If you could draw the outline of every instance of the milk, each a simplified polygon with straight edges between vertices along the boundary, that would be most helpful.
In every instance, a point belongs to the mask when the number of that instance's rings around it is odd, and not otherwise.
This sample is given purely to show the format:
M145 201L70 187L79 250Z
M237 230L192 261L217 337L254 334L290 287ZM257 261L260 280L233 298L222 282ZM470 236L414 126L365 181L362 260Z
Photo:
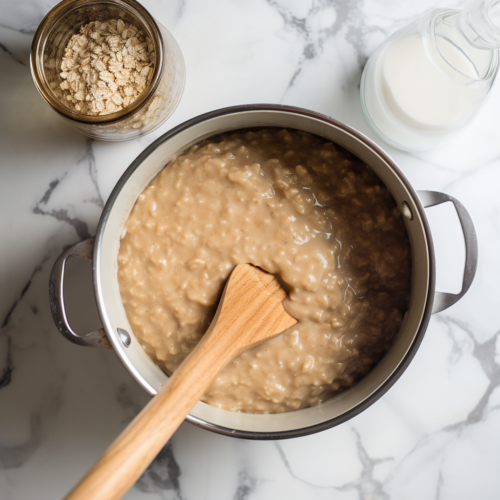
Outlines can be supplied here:
M461 31L456 29L449 20L457 14L430 13L392 37L370 57L363 73L361 88L361 98L364 112L370 124L381 137L398 148L417 151L430 149L440 145L450 138L473 117L479 109L489 90L496 74L489 69L495 61L491 51L469 46Z
M438 50L445 56L432 62L425 49L422 37L416 33L396 42L390 49L382 65L382 80L383 92L392 112L401 120L413 126L427 128L446 127L455 124L464 118L471 108L478 94L477 89L471 88L451 79L447 72L446 65L450 65L465 75L470 75L474 68L468 59L450 43L441 39L437 40Z

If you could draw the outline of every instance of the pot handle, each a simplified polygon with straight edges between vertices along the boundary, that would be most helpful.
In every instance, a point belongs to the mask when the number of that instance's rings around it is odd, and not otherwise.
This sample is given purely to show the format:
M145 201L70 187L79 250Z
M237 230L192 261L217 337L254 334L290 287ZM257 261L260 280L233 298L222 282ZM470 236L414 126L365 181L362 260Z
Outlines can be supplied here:
M461 291L457 294L441 292L435 292L432 314L445 310L457 302L463 297L470 287L474 279L477 270L478 250L477 238L472 219L462 203L453 197L444 193L432 191L418 191L417 193L424 208L427 208L447 202L452 202L456 210L462 229L464 237L466 254L464 274Z
M82 336L77 335L72 329L67 318L64 300L64 291L63 289L65 266L67 259L71 256L92 260L94 247L95 238L90 238L79 243L73 246L61 254L53 266L50 277L49 288L49 298L52 315L58 329L65 338L78 345L113 350L108 338L103 328Z

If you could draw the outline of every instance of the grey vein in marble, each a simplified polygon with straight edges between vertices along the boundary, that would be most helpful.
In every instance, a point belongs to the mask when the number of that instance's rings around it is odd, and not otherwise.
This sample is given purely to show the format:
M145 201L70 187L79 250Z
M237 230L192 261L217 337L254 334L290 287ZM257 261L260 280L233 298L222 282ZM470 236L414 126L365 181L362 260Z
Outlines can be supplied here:
M62 386L50 389L46 392L44 401L41 407L31 413L29 435L23 444L9 445L0 444L0 463L4 469L12 469L22 467L39 447L46 436L46 432L45 428L47 421L51 420L58 412L62 404Z
M2 50L3 51L18 63L24 66L26 66L26 64L11 52L4 44L0 43L0 50Z
M362 465L362 470L360 476L354 481L338 488L339 491L347 491L356 490L360 499L371 498L379 500L389 500L389 495L384 491L383 484L374 478L374 472L375 466L383 462L389 461L393 460L390 458L374 459L369 456L363 445L359 434L355 428L351 427L355 436L357 453Z
M168 492L168 497L162 495L163 498L168 498L168 500L183 500L180 490L179 478L182 473L172 451L172 445L169 443L163 448L155 459L138 480L134 487L143 492L150 493L161 492L164 494Z
M117 395L117 401L120 406L125 412L124 416L123 423L127 424L130 423L141 410L142 408L134 399L129 388L126 384L120 384Z
M65 172L61 177L50 182L49 186L42 197L35 205L33 209L33 214L43 215L47 215L60 221L65 222L73 226L80 240L83 240L91 237L87 223L82 220L78 217L71 217L67 209L61 208L47 210L45 207L48 203L53 193L67 176L69 172ZM85 147L82 154L75 163L75 167L86 166L93 189L94 195L84 201L88 201L101 210L104 206L104 202L98 182L96 161L93 149L93 139L87 138L85 142Z
M0 364L1 369L0 374L0 389L9 385L12 379L12 375L14 368L12 357L12 343L11 336L7 334L6 324L4 324L0 330L0 352L4 353L3 357L4 357L2 364Z
M279 443L275 440L274 444L283 463L286 469L291 476L295 479L303 483L308 486L312 487L316 489L337 490L337 488L333 486L326 486L316 485L298 476L293 470L287 458L285 453Z
M33 209L33 213L41 215L47 215L54 218L59 221L65 222L73 226L79 238L82 240L90 238L91 236L88 230L88 225L83 221L77 218L70 217L66 209L62 209L46 211L40 208L38 204Z
M467 325L443 314L435 316L435 320L445 325L448 329L448 334L454 343L451 354L453 357L462 351L454 339L452 333L457 326L465 331L473 344L472 354L479 362L489 380L489 384L475 407L470 410L466 418L422 437L391 473L389 478L384 482L384 486L388 484L404 471L408 469L421 453L430 448L439 450L441 458L439 467L435 498L442 498L441 494L444 482L443 473L443 465L446 455L446 450L450 448L451 444L458 441L467 427L474 426L484 422L486 417L494 410L500 409L500 405L488 408L489 399L494 390L500 386L500 365L495 362L495 345L500 335L499 330L489 339L482 343L478 342ZM381 495L381 499L387 498ZM434 451L434 456L438 453Z
M0 27L3 28L12 30L27 35L34 35L36 31L36 29L35 29L15 28L15 27L0 23ZM38 22L37 26L39 24Z
M3 365L0 365L0 390L11 383L14 370L14 366L12 354L12 339L9 333L9 325L11 317L16 308L26 294L32 283L34 276L40 272L46 259L44 259L42 263L36 266L28 281L22 290L20 295L14 302L7 314L0 328L0 339L5 337L5 359Z
M0 463L3 468L8 469L21 467L40 445L42 438L42 426L40 414L35 413L31 416L29 437L27 441L20 445L8 446L0 444Z
M88 166L90 177L94 186L97 195L89 200L100 208L104 208L104 203L103 198L101 194L97 179L97 170L95 157L92 145L94 141L93 139L87 138L85 146L85 151L81 158L77 162L77 166L88 161Z
M275 445L286 468L292 477L314 489L321 490L332 490L338 492L357 492L359 500L370 498L381 500L387 500L391 497L384 491L383 483L374 478L374 472L375 466L383 462L392 461L392 458L381 458L377 459L371 458L363 446L362 441L359 434L355 428L351 426L355 439L357 454L362 466L361 472L357 479L338 487L318 485L299 477L293 470L281 446L276 441Z
M453 325L457 326L466 332L473 344L472 355L478 360L481 367L489 380L489 384L477 404L468 414L465 420L447 427L446 430L459 430L466 426L476 424L484 420L485 416L491 411L487 408L489 401L491 395L496 388L500 386L500 366L495 360L495 347L498 337L500 337L500 330L495 333L491 338L482 343L478 342L472 332L467 325L451 317L441 315L436 317L437 321L444 323L449 329L449 336L452 336ZM454 349L458 349L455 343Z
M45 263L48 259L46 255L42 260L42 262L35 267L30 277L23 288L20 295L14 302L7 314L2 324L1 328L3 329L8 326L11 317L14 311L17 306L21 301L29 289L36 274L41 272Z
M50 182L49 187L33 209L33 214L46 215L50 216L60 221L65 222L73 226L79 238L82 240L92 237L89 232L87 223L76 217L70 217L67 210L62 208L58 209L46 210L42 207L47 204L54 191L67 174L64 174L61 178ZM76 165L87 164L90 178L95 190L96 195L88 200L99 208L104 208L104 203L97 180L97 171L96 162L92 146L94 140L90 138L86 140L85 149L81 157L77 160Z
M256 478L250 475L247 470L243 470L238 473L238 486L233 498L233 500L248 500L255 491L257 487L258 482Z
M306 17L300 18L296 16L284 5L275 0L267 0L271 7L277 10L284 22L286 28L296 33L303 43L303 50L295 71L289 82L287 90L293 86L298 76L302 73L304 63L317 57L322 52L326 39L333 37L347 27L346 40L350 42L356 51L359 66L362 67L366 63L367 57L364 52L364 43L363 38L366 32L380 30L376 27L368 27L363 24L363 2L359 0L344 2L340 0L322 0L318 2L314 2ZM320 14L328 7L334 7L336 17L333 25L315 30L308 25L308 17Z

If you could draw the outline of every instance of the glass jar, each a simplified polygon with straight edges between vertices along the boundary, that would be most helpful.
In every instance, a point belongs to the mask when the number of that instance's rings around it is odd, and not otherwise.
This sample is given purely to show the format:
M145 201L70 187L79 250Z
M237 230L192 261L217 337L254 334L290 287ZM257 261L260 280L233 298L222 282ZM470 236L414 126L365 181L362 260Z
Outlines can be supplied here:
M411 151L427 150L440 146L451 138L474 117L484 102L496 77L499 65L500 25L495 23L500 13L500 0L473 0L468 2L463 10L434 10L426 13L390 37L369 59L363 73L361 83L361 102L366 118L375 131L388 143L400 149Z
M136 138L151 132L165 122L178 106L184 89L185 81L185 67L182 54L175 40L168 30L153 18L143 6L134 0L64 0L55 6L42 21L35 34L31 50L30 63L33 80L39 92L48 104L72 127L88 137L109 141L121 141ZM154 62L153 75L143 92L132 103L121 110L105 115L87 115L70 108L67 103L65 94L60 85L64 81L60 75L62 59L69 40L83 26L93 21L105 21L111 19L120 19L137 27L149 37L153 46Z

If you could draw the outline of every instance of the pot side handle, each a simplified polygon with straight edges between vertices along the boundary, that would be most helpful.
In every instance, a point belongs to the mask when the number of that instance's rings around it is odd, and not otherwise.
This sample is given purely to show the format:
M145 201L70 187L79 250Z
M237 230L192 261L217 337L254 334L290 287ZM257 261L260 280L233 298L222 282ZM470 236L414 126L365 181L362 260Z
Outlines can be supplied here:
M65 266L67 259L72 256L92 260L94 247L95 238L90 238L79 243L73 246L61 254L53 266L50 277L49 288L49 298L52 315L58 329L64 337L77 345L112 350L113 349L103 328L82 336L78 335L74 332L69 324L66 312L64 300L64 288L63 290Z
M424 208L427 208L447 202L452 202L456 210L463 232L466 252L464 273L461 291L457 294L441 292L435 292L432 314L445 310L460 300L466 293L470 287L474 279L477 270L478 250L477 238L472 219L462 203L455 198L444 193L432 191L418 191L417 193Z

